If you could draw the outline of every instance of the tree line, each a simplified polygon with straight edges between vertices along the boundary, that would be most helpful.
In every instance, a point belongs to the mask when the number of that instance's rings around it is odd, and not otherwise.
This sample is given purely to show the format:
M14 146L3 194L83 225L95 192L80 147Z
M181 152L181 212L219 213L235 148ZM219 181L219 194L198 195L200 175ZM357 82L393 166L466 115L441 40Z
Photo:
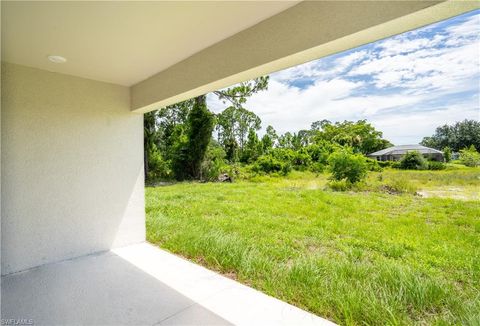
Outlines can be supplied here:
M147 113L144 117L144 142L146 179L150 181L161 179L190 180L215 180L221 172L230 171L232 166L249 166L255 171L287 173L292 169L308 169L320 171L327 165L329 155L340 148L347 148L353 153L367 154L391 146L390 142L384 139L381 133L365 120L337 122L333 123L327 120L312 122L310 129L280 134L272 126L268 126L263 136L259 137L258 133L261 129L261 118L243 106L249 97L268 88L268 75L212 93L229 106L219 114L214 114L208 110L205 95L194 98Z
M447 148L455 152L460 152L460 150L471 147L472 145L478 150L480 150L480 121L466 119L462 121L459 121L451 125L444 125L436 128L434 135L428 137L424 137L421 143L422 145L440 150Z
M335 122L324 120L313 122L309 129L279 134L272 126L268 126L261 138L258 133L262 128L262 121L256 114L244 107L248 98L254 94L268 89L269 76L264 76L211 93L228 106L221 113L215 114L208 109L205 95L200 96L144 114L144 162L147 183L159 180L215 180L222 173L236 171L242 167L248 167L252 172L286 174L293 169L302 170L323 171L326 167L334 164L328 158L352 155L359 157L392 146L367 120ZM472 120L466 120L437 128L434 135L424 138L421 144L444 151L446 156L450 157L452 151L457 152L467 147L480 148L480 122ZM367 160L373 170L379 163ZM341 154L331 156L335 151ZM352 158L351 165L356 160Z

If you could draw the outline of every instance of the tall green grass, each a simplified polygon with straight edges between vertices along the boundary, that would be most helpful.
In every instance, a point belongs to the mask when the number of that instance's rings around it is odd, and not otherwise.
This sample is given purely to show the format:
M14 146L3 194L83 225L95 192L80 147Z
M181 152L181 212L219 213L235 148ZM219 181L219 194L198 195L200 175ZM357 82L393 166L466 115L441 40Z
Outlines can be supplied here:
M323 191L328 176L305 173L294 173L286 178L263 177L253 181L244 181L231 184L208 184L186 183L146 189L147 237L149 241L227 275L276 297L339 323L349 325L367 325L453 324L480 325L480 202L435 198L424 199L410 194L395 195L379 192L341 192ZM419 185L425 182L438 186L444 183L478 186L480 182L476 177L477 170L467 170L467 175L435 170L433 181L427 173L387 171L382 172L387 179L396 173Z

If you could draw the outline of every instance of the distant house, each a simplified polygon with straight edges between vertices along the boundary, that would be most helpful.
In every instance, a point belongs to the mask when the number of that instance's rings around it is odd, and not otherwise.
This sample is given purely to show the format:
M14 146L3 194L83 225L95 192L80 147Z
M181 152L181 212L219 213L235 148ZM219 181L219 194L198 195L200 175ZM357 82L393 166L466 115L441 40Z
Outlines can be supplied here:
M444 157L443 152L435 149L419 145L401 145L387 148L367 155L368 157L373 158L379 161L398 161L408 152L416 151L422 154L425 158L434 160L439 161L443 161Z

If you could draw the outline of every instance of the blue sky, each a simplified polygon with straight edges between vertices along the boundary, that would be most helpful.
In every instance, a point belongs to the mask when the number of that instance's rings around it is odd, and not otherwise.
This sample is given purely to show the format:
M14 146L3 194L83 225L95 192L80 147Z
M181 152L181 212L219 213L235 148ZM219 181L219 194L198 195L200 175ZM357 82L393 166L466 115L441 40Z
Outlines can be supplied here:
M425 136L431 135L437 126L465 119L480 119L480 9L454 18L396 36L303 64L271 74L269 89L250 98L244 107L254 112L262 119L262 128L272 125L280 133L309 128L311 122L324 119L335 121L367 119L391 141L395 144L416 144ZM227 106L211 95L207 97L210 109L218 113Z

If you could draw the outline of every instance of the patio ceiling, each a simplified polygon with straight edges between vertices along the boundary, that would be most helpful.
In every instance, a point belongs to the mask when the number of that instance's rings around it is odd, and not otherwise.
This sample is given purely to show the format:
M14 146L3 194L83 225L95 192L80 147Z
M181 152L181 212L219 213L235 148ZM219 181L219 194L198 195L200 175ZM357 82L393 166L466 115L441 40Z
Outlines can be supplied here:
M2 1L2 60L13 63L126 86L137 83L209 46L249 27L296 4L299 1L272 1L250 2L240 1L204 2L197 1L175 2L154 2L132 1L111 2L95 1L62 1L58 2L32 1ZM47 55L59 55L68 59L67 63L60 65L47 61Z

